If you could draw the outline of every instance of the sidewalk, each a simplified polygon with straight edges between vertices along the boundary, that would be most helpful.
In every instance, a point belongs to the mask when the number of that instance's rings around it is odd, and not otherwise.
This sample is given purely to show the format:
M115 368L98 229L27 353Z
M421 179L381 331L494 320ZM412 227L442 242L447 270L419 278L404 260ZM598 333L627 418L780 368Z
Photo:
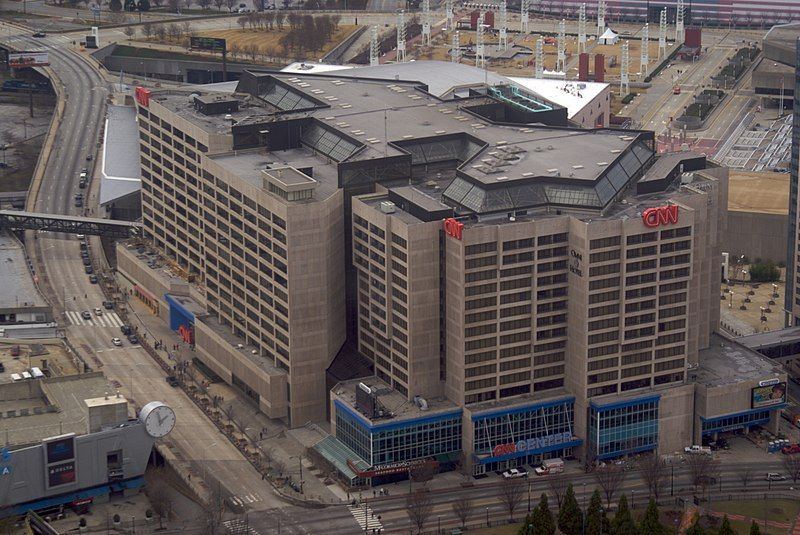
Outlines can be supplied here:
M300 461L302 464L303 494L293 491L287 486L283 489L287 496L332 504L346 502L346 493L335 482L328 486L324 482L326 476L303 455L305 449L312 446L327 434L315 424L289 431L283 422L269 418L259 412L252 402L245 399L243 394L226 384L221 382L209 384L208 389L210 396L221 396L220 408L231 407L234 422L242 422L250 436L258 436L258 445L285 468L285 474L297 483L301 481ZM130 325L138 327L141 337L152 346L157 340L164 344L158 351L166 362L191 361L194 351L182 341L176 332L170 330L166 323L151 313L144 304L130 297L127 301ZM198 368L192 367L193 376L199 380L207 379ZM174 345L179 348L173 351Z

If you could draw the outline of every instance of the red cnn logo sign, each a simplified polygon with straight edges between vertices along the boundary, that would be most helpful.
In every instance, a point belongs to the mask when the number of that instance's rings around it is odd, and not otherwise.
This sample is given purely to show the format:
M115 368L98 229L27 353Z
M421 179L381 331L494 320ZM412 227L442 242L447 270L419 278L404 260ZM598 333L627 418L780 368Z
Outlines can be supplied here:
M678 222L678 205L667 205L669 206L653 207L649 208L643 211L642 216L642 220L645 226L652 228L662 225L669 224L674 224Z
M151 94L151 90L141 87L135 87L135 96L136 100L141 106L145 107L149 107L149 102Z
M444 220L444 231L449 235L459 240L463 239L462 238L462 232L464 224L460 222L453 218L449 218Z

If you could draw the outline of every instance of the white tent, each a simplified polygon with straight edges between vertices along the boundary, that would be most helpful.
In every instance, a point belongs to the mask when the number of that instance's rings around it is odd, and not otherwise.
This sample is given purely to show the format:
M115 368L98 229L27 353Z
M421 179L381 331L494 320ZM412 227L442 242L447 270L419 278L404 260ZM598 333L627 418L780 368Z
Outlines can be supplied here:
M601 44L612 44L610 45L616 44L619 38L617 33L616 33L608 27L603 34L598 38L598 43Z

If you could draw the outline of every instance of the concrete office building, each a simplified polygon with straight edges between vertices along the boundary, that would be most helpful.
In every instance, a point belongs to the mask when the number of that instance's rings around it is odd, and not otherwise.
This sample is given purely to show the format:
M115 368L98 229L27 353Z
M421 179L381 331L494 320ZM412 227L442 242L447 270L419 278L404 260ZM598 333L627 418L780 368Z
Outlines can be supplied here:
M798 191L800 179L800 36L795 35L793 39L795 56L793 106L793 117L789 195L789 209L787 239L787 267L786 274L785 307L787 314L787 326L800 326L800 282L796 281L800 270L800 222L798 218L800 198Z
M39 292L34 282L32 269L28 264L27 256L21 243L10 233L0 232L0 286L4 289L0 294L0 338L22 338L51 337L55 335L56 324L53 320L52 309Z
M154 440L147 432L142 421L129 417L127 400L117 394L101 373L86 374L0 384L0 404L4 425L4 445L0 453L0 505L16 514L23 514L29 510L53 509L59 507L84 507L93 502L105 501L111 496L136 492L144 483L143 477Z
M718 272L727 201L727 172L694 153L656 155L653 132L568 129L566 109L506 81L481 85L485 72L460 66L457 86L450 87L433 73L426 81L349 76L347 70L324 74L246 72L238 84L221 84L216 92L138 91L145 233L153 246L171 260L170 272L149 268L130 249L120 248L120 271L139 295L149 295L155 311L195 342L199 362L247 393L271 416L286 417L294 427L325 416L328 399L334 434L316 447L352 482L391 474L430 457L446 465L463 452L476 463L476 473L558 455L605 459L650 450L673 451L721 429L712 422L729 415L716 390L724 386L742 424L774 422L784 398L760 400L749 409L752 391L786 379L761 356L740 347L743 374L737 380L704 380L697 370L716 367L722 359L704 359L719 319ZM374 365L374 375L324 389L324 370L346 338ZM695 400L700 385L706 390L702 407ZM713 424L695 426L696 415Z

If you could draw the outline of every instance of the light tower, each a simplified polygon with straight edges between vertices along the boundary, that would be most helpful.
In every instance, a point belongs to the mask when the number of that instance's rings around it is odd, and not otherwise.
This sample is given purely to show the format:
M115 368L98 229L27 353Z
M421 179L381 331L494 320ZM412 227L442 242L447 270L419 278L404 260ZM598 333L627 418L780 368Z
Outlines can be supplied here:
M542 35L537 38L535 49L535 78L543 78L544 66L543 41Z
M620 88L620 93L626 96L629 92L629 66L630 62L629 53L629 45L627 40L622 43L621 52Z
M422 11L422 46L430 46L431 42L431 21L430 4L430 0L423 0Z
M460 40L459 31L453 32L452 40L451 57L451 61L455 63L460 63Z
M562 19L559 23L559 28L557 46L557 61L556 70L562 72L566 72L566 56L565 52L566 48L565 23L565 19Z
M507 19L507 4L506 0L502 0L500 7L500 11L499 16L500 20L499 39L498 48L502 50L508 50Z
M586 4L582 3L579 10L578 29L578 52L586 52L587 45L586 22Z
M378 36L378 27L374 25L370 28L370 66L374 66L379 65L379 59Z
M646 23L642 31L641 42L640 67L640 72L643 74L641 75L646 77L649 60L649 23Z
M447 31L451 31L455 29L454 19L453 4L453 0L446 0L445 5L446 14L447 20Z
M530 0L521 0L521 6L520 29L520 33L527 34L529 31L529 20Z
M684 42L684 4L683 0L677 0L676 15L676 43L679 44Z
M405 21L404 16L404 11L401 10L398 14L397 29L397 47L396 61L399 63L405 62L406 33Z
M476 42L476 67L485 68L486 64L485 54L484 35L485 26L484 21L484 13L482 10L477 20L477 24L476 31L477 29Z
M659 60L663 59L666 54L666 45L667 23L667 11L665 7L661 12L660 16L659 33L659 49L658 56Z
M597 34L598 38L602 35L605 30L605 25L606 5L605 0L598 0L597 17Z

